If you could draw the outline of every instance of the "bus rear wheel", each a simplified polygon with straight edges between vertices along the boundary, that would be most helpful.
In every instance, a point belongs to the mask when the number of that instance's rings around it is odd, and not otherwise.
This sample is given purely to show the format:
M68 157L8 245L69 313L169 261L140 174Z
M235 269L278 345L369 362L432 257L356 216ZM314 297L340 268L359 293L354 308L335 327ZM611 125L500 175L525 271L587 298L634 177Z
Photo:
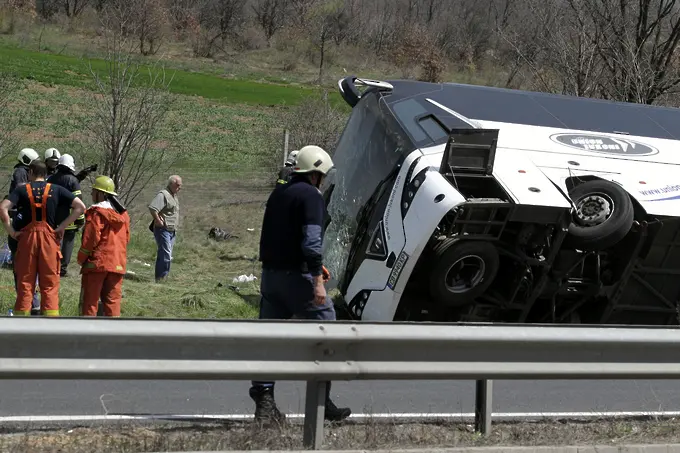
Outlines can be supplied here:
M576 186L568 193L574 203L576 210L565 241L565 245L582 250L597 251L609 248L615 245L624 238L631 229L634 219L634 206L627 192L617 184L609 181L601 180L592 180Z

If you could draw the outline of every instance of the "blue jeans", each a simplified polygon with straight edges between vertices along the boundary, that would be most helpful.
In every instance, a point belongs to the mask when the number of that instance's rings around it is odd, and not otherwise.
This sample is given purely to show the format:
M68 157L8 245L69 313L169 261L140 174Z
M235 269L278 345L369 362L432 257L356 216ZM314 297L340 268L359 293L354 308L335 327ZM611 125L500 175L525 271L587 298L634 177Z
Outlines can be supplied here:
M163 228L154 227L154 235L158 248L155 266L155 279L157 280L165 277L169 274L171 263L173 246L175 241L176 233L173 231L169 231Z
M314 303L314 285L311 275L295 271L262 269L260 290L261 294L259 319L267 319L286 320L292 318L323 321L336 321L336 313L332 300L327 296L324 304L320 306ZM251 393L261 391L264 387L274 387L274 381L252 381Z

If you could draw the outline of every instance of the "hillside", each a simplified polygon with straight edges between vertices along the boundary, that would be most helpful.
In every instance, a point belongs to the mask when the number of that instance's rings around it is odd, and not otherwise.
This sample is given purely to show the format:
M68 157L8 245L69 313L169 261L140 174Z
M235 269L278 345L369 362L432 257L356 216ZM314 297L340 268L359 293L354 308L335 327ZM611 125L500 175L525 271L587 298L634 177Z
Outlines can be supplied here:
M147 117L153 127L136 130L145 139L133 145L122 178L142 169L129 201L135 227L128 260L138 279L125 281L123 316L255 317L259 282L233 283L235 276L258 274L257 247L263 206L283 157L283 130L290 130L290 150L312 141L331 150L350 111L337 94L337 79L352 74L379 79L406 78L506 86L638 102L676 104L674 90L680 79L675 51L680 37L680 19L671 13L677 2L662 0L658 9L636 5L608 9L609 19L603 23L599 3L589 0L580 3L558 0L460 0L376 0L0 0L0 117L0 153L5 189L18 149L31 146L41 153L50 146L75 156L78 169L95 162L104 165L113 152L106 145L111 126L107 103L116 92L125 105L137 106L148 95ZM181 197L182 222L168 286L152 284L155 249L145 205L173 172L185 179ZM80 287L73 253L71 276L64 278L61 289L63 314L76 315ZM10 270L0 272L0 312L7 310L15 300ZM211 227L220 227L238 236L219 244L206 238ZM129 91L125 86L125 68L138 66L139 74ZM89 204L89 181L82 189ZM634 42L639 52L626 52ZM158 90L147 90L150 79ZM591 30L610 30L601 35Z

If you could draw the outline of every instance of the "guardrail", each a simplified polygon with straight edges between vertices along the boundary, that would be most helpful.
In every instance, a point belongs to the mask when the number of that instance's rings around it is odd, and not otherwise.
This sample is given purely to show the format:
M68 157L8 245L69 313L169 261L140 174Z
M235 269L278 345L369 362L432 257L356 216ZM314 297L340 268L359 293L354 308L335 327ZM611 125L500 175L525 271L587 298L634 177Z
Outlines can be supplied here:
M0 379L137 379L234 380L266 379L307 381L303 440L305 447L319 449L323 440L325 383L330 380L414 380L418 379L477 380L476 429L485 434L491 429L492 403L492 379L657 379L680 378L680 333L677 328L652 327L461 324L316 322L310 321L233 321L85 318L14 318L0 318Z

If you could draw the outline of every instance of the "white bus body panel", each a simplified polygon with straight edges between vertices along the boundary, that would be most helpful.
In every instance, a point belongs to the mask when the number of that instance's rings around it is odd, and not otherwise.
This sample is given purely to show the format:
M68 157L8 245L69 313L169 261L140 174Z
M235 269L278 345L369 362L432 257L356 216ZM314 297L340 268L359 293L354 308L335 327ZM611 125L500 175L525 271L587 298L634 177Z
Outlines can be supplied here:
M582 176L594 176L620 184L649 214L667 216L680 216L680 142L672 140L533 126L477 120L472 119L483 128L500 130L492 175L519 205L550 206L568 209L573 205L567 196L567 179ZM391 321L397 309L399 301L413 269L433 232L445 214L454 207L465 202L464 197L438 172L443 156L445 144L412 152L403 164L393 189L383 218L389 251L398 255L393 268L388 268L383 261L364 260L349 285L345 299L350 302L361 290L373 290L359 316L363 321ZM402 221L400 203L406 175L411 163L421 156L418 167L410 176L414 177L423 167L430 167L426 180L418 191L406 216ZM393 272L401 273L393 289L387 284ZM446 195L441 202L435 204L434 199L439 194ZM567 136L566 144L559 142Z
M412 206L406 214L403 223L406 240L404 247L399 251L393 250L397 256L393 269L388 269L384 263L379 263L397 278L394 288L390 288L387 283L391 276L386 279L384 290L377 292L372 292L366 304L361 317L362 321L393 321L400 300L407 283L416 264L435 229L443 217L456 206L465 202L464 197L437 171L433 169L428 172L425 180L413 199ZM444 198L439 202L435 202L435 197L443 194Z

